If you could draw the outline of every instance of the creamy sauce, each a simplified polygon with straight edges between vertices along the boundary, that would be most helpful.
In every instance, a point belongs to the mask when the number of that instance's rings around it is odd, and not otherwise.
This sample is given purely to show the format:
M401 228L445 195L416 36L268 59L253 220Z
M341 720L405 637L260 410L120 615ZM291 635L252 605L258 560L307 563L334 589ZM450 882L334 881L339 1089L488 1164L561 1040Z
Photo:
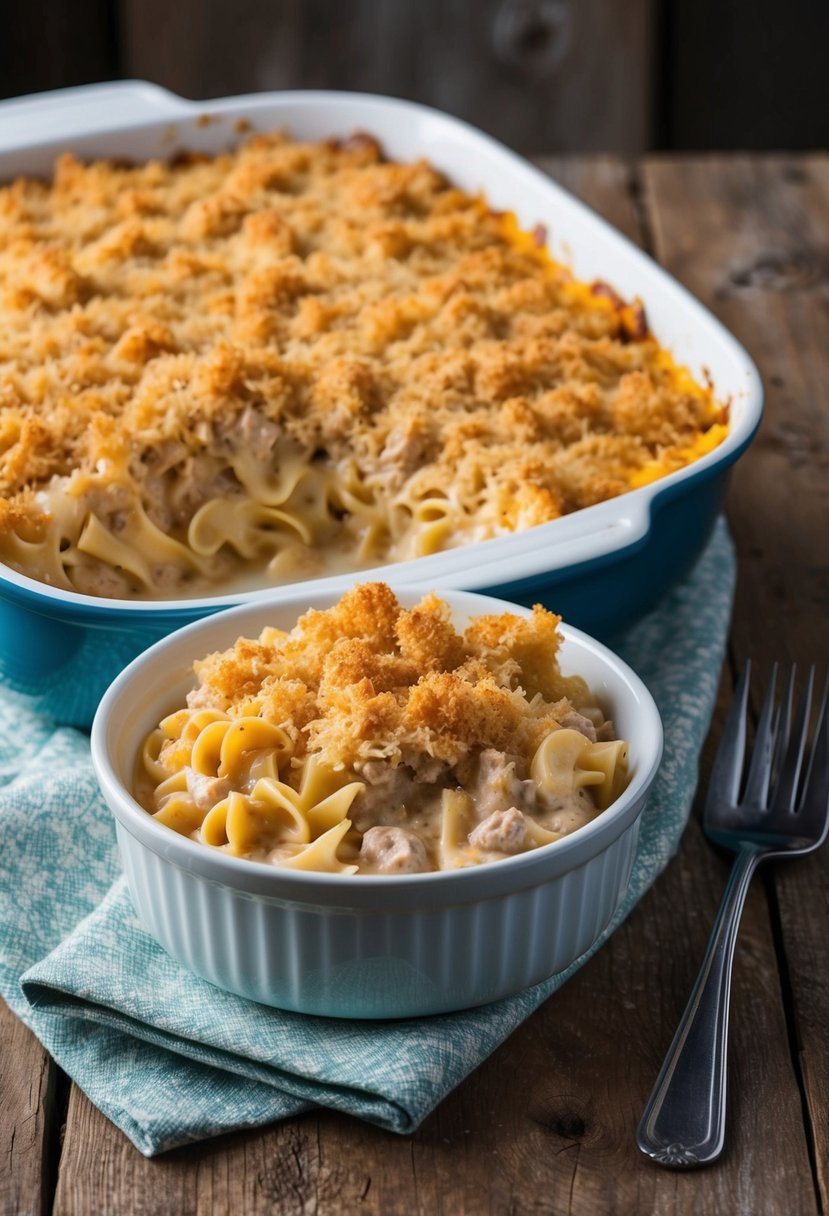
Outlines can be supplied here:
M584 788L568 796L544 797L530 778L518 776L528 766L519 758L488 750L458 770L444 771L434 780L418 780L412 767L402 764L395 767L372 761L360 772L349 773L349 779L364 782L364 789L353 801L349 814L352 826L337 852L342 861L357 867L358 874L412 873L471 866L516 855L573 832L592 820L600 812ZM291 855L290 847L257 848L244 854L249 859L278 865ZM453 818L456 831L447 839L447 817ZM251 780L242 788L249 793L255 783ZM550 836L550 841L540 837L535 828Z

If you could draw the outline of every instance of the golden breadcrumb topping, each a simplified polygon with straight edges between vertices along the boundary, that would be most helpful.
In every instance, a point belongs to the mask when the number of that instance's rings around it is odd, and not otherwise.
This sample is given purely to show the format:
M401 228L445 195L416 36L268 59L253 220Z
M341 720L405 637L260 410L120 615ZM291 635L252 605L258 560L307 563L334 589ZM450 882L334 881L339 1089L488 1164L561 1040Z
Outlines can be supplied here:
M150 544L129 521L140 508L154 527L199 554L187 577L227 578L229 562L258 561L281 519L256 516L252 533L222 535L218 554L203 527L197 541L187 529L205 501L256 496L251 461L277 474L292 460L335 471L351 495L327 503L329 532L308 537L288 520L307 550L336 547L336 531L368 502L402 500L404 513L432 496L452 498L457 510L432 549L526 528L605 499L685 464L722 440L726 418L710 393L677 367L649 333L641 305L627 305L606 284L580 285L545 253L543 233L521 234L510 216L491 211L483 198L458 190L427 162L389 163L371 136L304 144L273 134L253 136L233 152L138 165L60 157L51 182L20 178L0 193L0 529L33 543L59 526L54 542L71 584L101 594L143 594L175 585L182 559L170 548L148 569L126 559L128 545ZM368 544L363 528L363 561L411 556L393 526L376 526ZM122 587L82 575L86 564L104 561L130 576ZM34 576L58 582L64 575L31 557ZM15 549L5 560L26 564Z
M432 593L411 611L402 608L387 584L357 584L331 609L307 611L289 634L266 628L258 641L240 638L231 649L211 655L194 664L199 686L187 697L190 708L213 707L233 717L257 715L285 730L293 740L295 757L318 751L335 767L363 764L373 758L417 764L426 756L452 765L488 747L511 755L529 756L567 714L589 703L590 693L581 677L563 677L557 662L559 617L536 605L530 618L509 614L477 617L461 635L452 626L447 605Z

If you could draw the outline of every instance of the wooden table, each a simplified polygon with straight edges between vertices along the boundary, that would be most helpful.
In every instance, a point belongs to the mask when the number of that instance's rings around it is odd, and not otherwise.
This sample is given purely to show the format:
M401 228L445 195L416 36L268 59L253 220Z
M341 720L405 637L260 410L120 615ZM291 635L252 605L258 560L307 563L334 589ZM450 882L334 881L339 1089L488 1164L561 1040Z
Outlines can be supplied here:
M688 995L724 885L727 863L710 849L693 820L674 862L604 949L446 1100L411 1138L401 1138L345 1116L315 1112L263 1131L235 1134L147 1161L54 1067L37 1042L4 1007L0 1016L0 1212L4 1213L172 1213L388 1214L571 1213L807 1214L829 1210L829 846L817 856L762 872L750 891L738 948L732 1017L729 1138L722 1162L701 1173L673 1173L644 1162L633 1145L634 1128ZM758 360L767 390L767 412L760 435L733 477L728 512L739 553L739 578L732 636L712 738L716 740L737 668L751 655L765 673L773 659L827 662L829 613L829 155L650 157L634 165L608 159L544 159L543 167L645 247L719 315ZM710 739L701 761L704 776L713 756Z

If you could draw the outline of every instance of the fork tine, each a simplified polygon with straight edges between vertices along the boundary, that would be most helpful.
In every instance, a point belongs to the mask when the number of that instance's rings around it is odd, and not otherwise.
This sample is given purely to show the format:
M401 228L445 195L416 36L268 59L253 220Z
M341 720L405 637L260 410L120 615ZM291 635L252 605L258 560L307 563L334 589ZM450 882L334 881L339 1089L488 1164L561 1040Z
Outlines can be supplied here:
M792 664L789 669L785 691L774 719L774 753L772 765L772 780L776 779L778 788L784 768L786 755L789 749L791 734L794 703L794 692L797 668L796 664Z
M798 819L803 821L803 832L824 840L829 828L829 675L824 687L819 711L814 743L800 801Z
M735 806L738 796L746 743L746 722L751 666L749 659L740 676L712 768L707 797L707 803L727 803Z
M778 663L773 664L771 676L759 719L743 800L743 804L766 807L774 750L774 699L778 669Z
M815 669L813 665L808 672L806 685L800 703L796 721L791 732L791 739L779 777L774 796L775 808L789 812L793 811L796 803L798 784L806 745L815 674Z

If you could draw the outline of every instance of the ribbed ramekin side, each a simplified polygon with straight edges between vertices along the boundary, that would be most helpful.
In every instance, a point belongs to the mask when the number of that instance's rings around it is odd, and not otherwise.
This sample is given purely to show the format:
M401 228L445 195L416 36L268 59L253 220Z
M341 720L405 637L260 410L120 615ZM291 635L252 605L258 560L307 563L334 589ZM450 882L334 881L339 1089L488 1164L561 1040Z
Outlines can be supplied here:
M638 818L614 842L583 865L568 872L556 880L535 889L534 906L525 909L516 906L513 921L524 925L528 940L523 987L564 970L593 944L612 918L627 888L635 855L639 826Z
M141 921L172 956L208 981L253 1000L292 1010L327 1016L375 1018L416 1016L450 1011L507 997L564 969L589 948L609 922L627 886L638 836L638 818L623 834L585 864L538 886L475 902L426 908L414 912L370 911L262 899L183 870L146 848L119 825L119 839L132 898Z

